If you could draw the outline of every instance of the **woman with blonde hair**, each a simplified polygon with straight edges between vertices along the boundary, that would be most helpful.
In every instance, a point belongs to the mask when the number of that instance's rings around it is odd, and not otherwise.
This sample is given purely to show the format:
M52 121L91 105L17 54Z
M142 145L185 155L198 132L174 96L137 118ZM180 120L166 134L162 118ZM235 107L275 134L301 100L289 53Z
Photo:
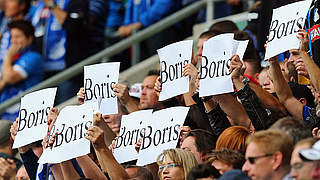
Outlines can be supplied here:
M167 179L174 180L186 180L188 174L191 169L197 165L197 162L194 156L191 152L187 151L177 148L173 149L170 149L166 150L158 156L157 161L158 167L159 165L159 169L158 173L161 180Z

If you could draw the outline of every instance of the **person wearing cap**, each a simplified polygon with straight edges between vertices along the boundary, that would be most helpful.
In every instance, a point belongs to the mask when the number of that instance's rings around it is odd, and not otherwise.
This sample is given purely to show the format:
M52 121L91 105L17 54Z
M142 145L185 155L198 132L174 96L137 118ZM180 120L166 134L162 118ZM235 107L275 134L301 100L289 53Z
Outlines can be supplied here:
M313 167L311 171L311 173L312 179L316 180L320 180L320 140L319 140L313 144L311 148L303 149L299 151L299 154L302 160L306 162L313 162Z
M289 136L288 136L283 132L279 130L264 130L256 133L250 136L247 141L247 147L245 155L246 161L242 168L242 171L246 172L251 179L255 180L257 179L262 180L280 180L286 177L289 172L290 168L290 163L291 155L293 148L293 143Z
M22 165L21 161L14 157L16 155L16 151L12 150L13 141L10 134L10 129L12 122L11 122L7 120L0 120L0 179L3 178L14 177L17 171L20 167Z
M313 168L313 163L309 161L302 161L304 160L300 157L299 152L300 151L304 149L311 148L312 144L314 144L319 139L311 138L307 138L300 141L296 144L292 153L291 160L290 165L291 163L291 167L290 176L296 180L308 180L312 179L311 173Z

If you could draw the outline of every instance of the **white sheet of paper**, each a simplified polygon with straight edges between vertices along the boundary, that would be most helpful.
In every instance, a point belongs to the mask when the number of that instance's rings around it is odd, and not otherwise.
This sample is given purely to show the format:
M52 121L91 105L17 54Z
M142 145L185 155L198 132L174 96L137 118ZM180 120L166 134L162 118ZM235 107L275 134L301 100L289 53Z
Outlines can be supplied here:
M234 44L233 35L227 34L222 34L211 38L203 44L202 60L202 64L200 68L200 75L199 96L201 97L220 94L228 93L234 91L232 82L231 77L231 73L229 73L230 57L231 59L233 48L234 50Z
M87 66L84 67L84 79L85 99L85 103L94 101L98 101L100 96L102 98L101 102L100 109L101 114L105 115L112 114L117 114L118 112L117 98L114 94L112 88L112 84L116 84L118 81L120 64L118 61L113 63L104 63Z
M270 28L267 48L266 50L265 59L268 59L288 50L293 49L298 49L299 47L300 40L296 37L299 27L297 24L300 24L302 29L304 28L305 20L308 11L312 1L310 0L301 1L283 6L273 10L273 14L271 23Z
M186 40L171 44L158 50L157 51L159 56L160 62L161 71L160 73L162 85L162 89L159 97L159 101L163 101L172 97L189 92L189 76L183 76L183 66L191 62L192 54L193 40Z
M235 40L233 41L237 43L237 48L235 49L235 53L232 54L236 54L239 55L241 61L242 59L243 61L243 57L245 53L247 46L249 42L249 40L241 40L243 41L237 40Z
M21 147L39 140L43 139L47 132L48 127L47 122L47 114L53 106L56 94L57 88L49 88L45 89L30 93L21 98L21 103L19 115L18 130L13 146L13 148Z
M90 153L90 141L85 138L85 134L88 128L88 127L92 125L93 117L93 112L91 104L84 104L79 106L68 106L62 109L58 116L53 129L52 128L51 134L58 132L52 149L48 148L45 149L38 162L43 164L46 163L58 163Z
M141 110L143 111L138 111L131 113L128 115L123 115L121 121L121 125L119 135L117 138L115 145L114 151L114 155L116 159L119 163L122 163L130 161L135 160L138 158L138 154L136 150L135 149L135 145L140 138L142 138L142 134L144 133L146 127L151 124L152 114L152 110Z
M147 127L146 133L144 138L143 138L138 157L137 165L140 166L146 165L151 163L156 162L157 156L167 149L176 148L179 137L180 132L180 128L183 124L188 113L190 107L173 107L154 112L152 120L152 125Z

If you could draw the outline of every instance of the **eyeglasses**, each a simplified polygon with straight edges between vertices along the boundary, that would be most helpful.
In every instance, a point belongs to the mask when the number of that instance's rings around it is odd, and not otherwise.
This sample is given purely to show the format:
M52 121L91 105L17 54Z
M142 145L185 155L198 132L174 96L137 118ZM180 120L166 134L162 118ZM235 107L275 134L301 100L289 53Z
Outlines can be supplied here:
M181 165L179 164L172 163L165 165L161 165L159 166L159 170L162 170L166 168L167 167L169 169L176 167L181 167Z
M266 154L264 155L252 157L247 157L247 160L252 164L254 164L256 159L262 158L265 157L271 156L274 154Z

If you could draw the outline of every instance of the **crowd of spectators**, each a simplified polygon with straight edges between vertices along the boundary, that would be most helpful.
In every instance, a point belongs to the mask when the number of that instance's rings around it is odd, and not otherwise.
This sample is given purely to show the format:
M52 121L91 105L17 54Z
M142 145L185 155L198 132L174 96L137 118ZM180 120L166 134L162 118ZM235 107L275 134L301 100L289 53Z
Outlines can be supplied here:
M264 50L260 46L265 20L260 20L270 12L264 12L269 7L277 7L293 2L289 0L275 1L263 0L258 2L250 9L248 26L242 31L231 21L222 21L214 24L198 37L197 50L190 64L185 65L183 74L190 77L190 89L188 93L171 98L165 101L158 101L162 87L158 69L149 71L142 82L140 93L122 83L112 84L112 89L118 100L119 114L109 115L93 114L93 125L88 128L85 138L92 142L90 154L56 164L39 164L38 160L45 148L52 146L56 136L46 136L43 140L16 149L12 148L18 127L18 105L10 108L1 116L0 125L0 180L13 179L107 179L116 180L121 179L160 180L243 179L273 180L290 179L305 180L320 179L320 140L319 91L320 87L319 46L319 0L313 0L307 20L309 30L300 29L297 36L300 40L299 49L292 49L266 61L262 61ZM145 28L194 1L184 0L127 0L126 4L120 0L41 0L37 1L23 0L4 0L0 5L2 18L0 22L0 61L1 65L0 86L0 103L84 59L132 34L136 30ZM135 161L119 164L113 154L114 139L119 135L122 116L136 111L150 109L155 111L175 106L186 106L190 108L180 133L180 137L176 148L164 150L157 158L157 162L143 166L136 166ZM224 33L234 33L235 40L250 40L242 60L237 54L230 57L230 72L235 92L199 98L199 72L197 68L202 60L202 51L204 42L213 37ZM143 42L142 47L145 57L154 54L156 49L184 38L185 24L181 23ZM76 89L70 96L77 95L79 105L84 103L85 92L82 86L81 78L77 77L61 86L68 89ZM51 108L47 118L49 131L58 117L58 109ZM243 6L243 2L239 0L228 0L233 13ZM138 154L141 144L140 139L135 147Z

